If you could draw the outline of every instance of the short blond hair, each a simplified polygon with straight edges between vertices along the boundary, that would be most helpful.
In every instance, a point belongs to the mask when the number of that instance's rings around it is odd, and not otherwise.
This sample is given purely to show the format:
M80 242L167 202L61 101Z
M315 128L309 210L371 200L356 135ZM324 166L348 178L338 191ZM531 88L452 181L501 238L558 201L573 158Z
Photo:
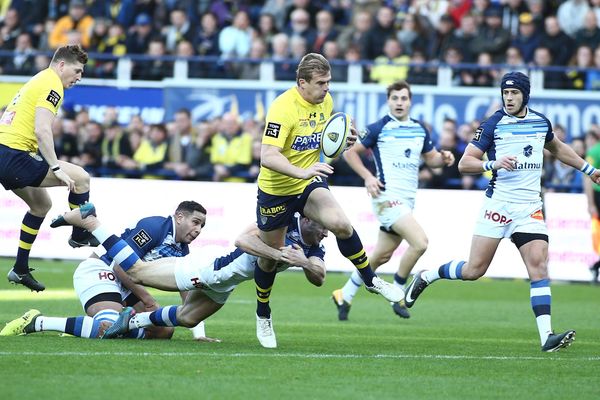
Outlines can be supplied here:
M298 66L296 73L297 83L302 78L309 83L315 74L322 75L328 73L331 69L330 65L327 59L321 55L316 53L307 53L301 60Z

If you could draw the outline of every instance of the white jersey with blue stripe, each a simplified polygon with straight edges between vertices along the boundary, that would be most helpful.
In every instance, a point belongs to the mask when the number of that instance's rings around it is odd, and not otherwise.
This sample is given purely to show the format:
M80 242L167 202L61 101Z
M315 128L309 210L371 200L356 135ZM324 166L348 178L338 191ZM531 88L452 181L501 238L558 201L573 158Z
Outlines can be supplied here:
M486 192L487 197L503 201L515 203L525 203L541 201L541 179L543 171L543 151L545 143L550 142L554 137L551 122L542 114L528 108L525 117L516 117L509 114L503 109L496 112L479 127L471 144L486 153L489 160L497 160L504 156L517 156L517 163L513 171L502 170L494 170Z
M211 289L220 292L228 292L232 290L239 284L244 281L253 279L255 267L258 257L244 252L237 247L234 251L225 256L216 258L212 264L212 274L201 273L204 278L204 284ZM317 257L323 260L325 255L324 245L308 245L303 242L301 236L300 216L297 213L294 219L288 228L285 240L287 245L297 244L302 248L306 257ZM281 263L277 263L277 271L280 272L288 269L292 265ZM200 255L199 259L204 258ZM196 262L194 259L189 261ZM203 264L200 260L199 265Z
M165 257L182 257L189 254L189 248L187 244L183 243L177 243L175 240L176 229L175 222L172 217L153 216L141 219L137 223L134 228L128 228L123 232L121 236L140 258L146 261L150 261ZM112 259L106 254L100 258L110 266Z
M360 142L367 148L372 149L377 172L377 178L384 184L385 195L396 198L414 200L418 186L418 172L421 160L421 155L434 149L429 132L420 122L410 118L405 121L401 121L389 114L379 120L367 126L366 131L361 133Z

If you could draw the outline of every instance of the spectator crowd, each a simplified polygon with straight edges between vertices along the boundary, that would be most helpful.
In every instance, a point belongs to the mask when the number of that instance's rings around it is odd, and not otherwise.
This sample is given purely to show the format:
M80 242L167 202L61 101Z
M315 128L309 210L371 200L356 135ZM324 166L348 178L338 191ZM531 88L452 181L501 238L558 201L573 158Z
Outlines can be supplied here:
M276 80L294 80L297 61L308 52L320 52L331 62L334 81L348 80L348 65L362 65L363 81L385 85L404 78L411 84L437 84L439 65L451 67L453 85L497 87L499 78L508 70L544 70L544 88L584 90L600 89L600 0L312 0L47 0L0 0L0 74L32 76L48 66L51 52L60 45L79 43L90 53L90 61L86 67L85 77L115 78L119 58L126 55L133 60L132 79L157 80L173 76L174 59L187 59L190 78L259 79L260 61L273 60ZM108 108L103 121L92 121L85 110L69 112L55 122L56 148L61 158L84 166L97 175L148 177L225 181L253 181L257 174L263 121L228 113L214 120L192 123L189 110L180 109L171 122L146 126L140 117L133 117L127 126L117 124L116 109ZM453 151L459 159L479 121L459 126L447 119L441 127L431 127L440 148ZM484 184L486 177L462 177L454 167L433 171L423 168L421 176L424 187L472 188ZM581 185L577 174L550 159L547 163L546 183L555 190L570 190ZM333 183L363 185L342 160L338 159ZM577 139L571 143L582 155L590 144ZM599 133L595 127L585 137L594 143Z

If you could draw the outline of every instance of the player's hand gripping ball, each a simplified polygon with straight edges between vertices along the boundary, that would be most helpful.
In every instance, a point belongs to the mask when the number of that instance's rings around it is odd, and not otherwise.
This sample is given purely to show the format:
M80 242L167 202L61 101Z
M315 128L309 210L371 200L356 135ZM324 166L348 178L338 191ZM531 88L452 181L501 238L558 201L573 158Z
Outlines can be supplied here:
M323 154L329 158L335 158L341 155L346 147L347 138L350 133L351 121L350 117L347 114L339 112L332 115L327 121L322 133L320 146Z

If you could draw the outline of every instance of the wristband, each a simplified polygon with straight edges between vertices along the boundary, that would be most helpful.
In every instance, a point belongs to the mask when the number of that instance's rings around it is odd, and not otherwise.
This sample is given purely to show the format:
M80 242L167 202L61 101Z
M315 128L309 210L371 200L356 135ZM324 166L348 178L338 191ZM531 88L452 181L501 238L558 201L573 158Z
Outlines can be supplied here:
M596 169L587 162L585 162L581 168L580 170L584 173L590 176L593 175L596 170Z
M51 170L54 172L58 172L56 171L60 170L60 166L58 164L56 165L51 167Z
M483 170L485 171L489 171L494 169L495 160L491 160L493 161L488 161L483 163Z

